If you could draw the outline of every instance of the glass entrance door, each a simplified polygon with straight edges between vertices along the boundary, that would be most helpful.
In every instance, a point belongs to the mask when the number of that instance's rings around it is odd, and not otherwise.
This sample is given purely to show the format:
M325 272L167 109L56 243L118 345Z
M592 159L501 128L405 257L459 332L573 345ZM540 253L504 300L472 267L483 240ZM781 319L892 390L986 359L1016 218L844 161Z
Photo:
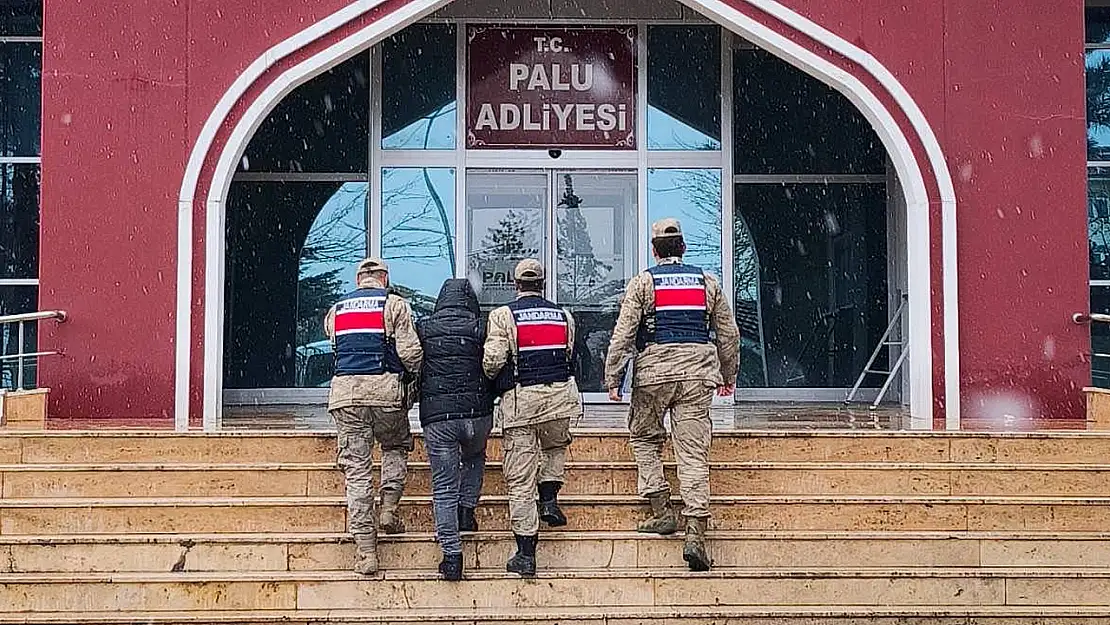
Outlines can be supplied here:
M468 275L479 290L479 299L486 311L514 299L513 269L520 259L538 257L547 269L547 297L570 310L576 320L575 373L581 391L592 401L604 399L604 359L624 287L637 269L637 179L634 171L612 171L549 170L540 172L502 171L472 171L467 174L466 189Z

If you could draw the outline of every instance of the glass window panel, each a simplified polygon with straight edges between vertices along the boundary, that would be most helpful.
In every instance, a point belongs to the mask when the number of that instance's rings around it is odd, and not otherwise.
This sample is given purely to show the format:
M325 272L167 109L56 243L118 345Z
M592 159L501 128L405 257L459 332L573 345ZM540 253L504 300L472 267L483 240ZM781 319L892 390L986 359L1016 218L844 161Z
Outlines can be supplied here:
M455 170L450 168L398 168L382 170L382 257L389 262L391 286L408 299L417 318L422 318L434 311L434 305L444 280L452 277L456 274L455 243Z
M1086 34L1086 43L1091 44L1106 43L1110 42L1110 7L1086 7L1085 12Z
M369 59L367 54L360 54L302 85L283 99L266 119L253 136L239 164L239 171L266 172L368 172L369 153Z
M1110 160L1110 50L1087 51L1085 56L1086 68L1087 151L1089 160Z
M719 150L721 146L721 42L720 29L715 26L657 26L648 28L648 148L654 150Z
M0 286L0 316L33 312L37 310L38 286ZM23 367L23 384L19 386L19 365L17 359L2 359L0 363L0 389L34 388L37 374L37 361L33 359L24 361ZM18 324L6 324L0 327L0 356L16 355L19 351L19 333ZM32 353L37 351L37 323L26 323L24 327L23 353Z
M0 36L41 36L43 19L43 0L0 0Z
M456 31L454 25L440 24L418 24L409 27L383 42L383 57L382 148L387 149L454 149L456 140Z
M817 173L822 174L849 173L883 173L885 169L885 151L880 141L867 121L847 98L813 77L764 51L743 49L734 52L734 141L735 169L737 174Z
M322 330L323 316L338 297L353 288L356 263L366 256L367 182L233 182L228 199L225 322L225 386L232 389L325 386L331 374L332 358Z
M581 392L604 392L604 359L619 310L619 300L628 281L637 271L636 246L637 218L637 176L634 172L593 174L567 172L556 176L556 302L570 309L576 320L575 373Z
M741 357L736 386L747 388L770 388L766 352L764 348L765 338L762 311L760 280L760 258L750 229L743 215L736 214L733 225L733 296L734 312L741 335Z
M1091 323L1092 373L1092 385L1103 388L1110 388L1110 324ZM1091 306L1090 311L1096 313L1110 314L1110 287L1091 287L1090 292Z
M648 169L648 212L649 222L654 222L665 217L676 217L681 223L687 248L685 262L700 267L718 277L722 276L721 246L722 240L721 175L720 169Z
M1088 224L1090 271L1090 280L1103 280L1110 279L1110 168L1090 168L1088 172Z
M524 258L541 258L546 248L547 178L546 173L513 173L469 172L467 176L466 202L468 254L468 275L478 291L479 302L487 309L506 304L517 296L512 273L517 263Z
M762 333L762 337L744 337L742 358L758 359L765 370L742 368L740 384L757 384L764 375L769 387L851 387L887 325L886 191L882 184L750 184L736 186L736 209L746 229L734 229L735 296L743 333ZM865 379L865 386L879 386L881 379ZM886 366L885 353L875 368Z
M41 101L41 43L0 43L0 156L36 156L40 155Z
M0 234L0 278L35 278L38 274L40 168L39 164L0 164Z

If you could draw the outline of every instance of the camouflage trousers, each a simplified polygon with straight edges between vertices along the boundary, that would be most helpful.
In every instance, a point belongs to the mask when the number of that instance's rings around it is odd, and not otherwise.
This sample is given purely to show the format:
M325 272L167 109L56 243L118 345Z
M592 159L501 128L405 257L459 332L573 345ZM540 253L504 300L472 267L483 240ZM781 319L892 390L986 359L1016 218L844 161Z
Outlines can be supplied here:
M566 450L571 441L569 419L556 419L533 425L504 428L502 441L503 455L503 472L508 492L511 530L517 535L533 536L539 533L539 519L536 501L538 484L545 482L564 483Z
M669 411L671 416L673 446L678 468L678 477L681 496L685 505L683 515L689 517L709 517L709 463L708 458L712 432L710 410L714 388L704 381L692 381L682 381L635 387L632 392L629 424L631 448L638 468L638 493L643 497L670 491L670 486L664 474L662 452L668 435L664 425L664 414Z
M397 409L361 406L354 406L330 410L337 426L338 464L345 477L349 532L355 536L375 533L377 524L375 509L376 494L373 489L372 454L375 442L380 443L382 451L381 472L381 490L403 490L406 481L408 453L413 450L413 439L410 429L407 411Z

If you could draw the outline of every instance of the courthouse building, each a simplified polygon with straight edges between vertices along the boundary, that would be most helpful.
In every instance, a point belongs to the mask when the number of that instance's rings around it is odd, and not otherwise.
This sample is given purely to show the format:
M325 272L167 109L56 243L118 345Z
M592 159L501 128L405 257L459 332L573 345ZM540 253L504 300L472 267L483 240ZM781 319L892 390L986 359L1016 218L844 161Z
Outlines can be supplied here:
M887 381L882 374L861 375L890 325L894 340L877 351L876 370L903 363L883 401L903 408L911 428L953 428L1083 419L1085 386L1110 383L1110 330L1074 322L1073 314L1110 310L1110 9L1068 1L542 0L322 0L311 2L55 2L0 0L0 316L39 310L66 310L66 323L44 322L24 336L24 351L61 351L29 365L4 360L4 385L49 387L52 419L216 429L230 407L263 404L323 405L333 362L321 318L336 297L352 287L354 264L369 254L388 260L394 285L420 316L429 312L445 277L471 277L487 310L512 298L511 268L521 257L540 257L549 269L548 297L572 310L579 324L575 369L586 403L605 403L602 364L623 286L650 263L649 223L666 215L683 221L689 261L720 277L743 333L736 402L838 403L859 380L865 402ZM15 325L2 334L5 354L20 350Z

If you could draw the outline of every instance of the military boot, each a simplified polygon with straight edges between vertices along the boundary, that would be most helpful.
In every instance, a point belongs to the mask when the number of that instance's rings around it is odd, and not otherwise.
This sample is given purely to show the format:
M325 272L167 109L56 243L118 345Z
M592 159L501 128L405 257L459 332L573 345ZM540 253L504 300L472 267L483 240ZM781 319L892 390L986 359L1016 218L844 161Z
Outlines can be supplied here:
M463 558L462 554L444 554L438 569L444 580L449 581L460 581L463 577Z
M536 575L536 548L538 540L538 535L528 536L514 535L517 547L517 551L509 560L506 565L506 571L529 577Z
M377 537L375 532L370 534L359 534L354 536L356 548L356 553L354 567L355 572L362 575L375 575L379 570L379 564L377 554Z
M685 540L683 556L691 571L710 571L711 561L708 555L705 544L705 535L708 518L687 517Z
M458 528L460 532L477 532L479 528L474 508L460 506L458 509Z
M669 535L677 532L677 518L671 504L669 491L647 495L652 508L653 516L638 525L637 531L644 533L655 533L663 535Z
M402 497L402 491L393 489L382 490L382 498L379 528L387 534L399 534L405 532L405 527L399 515L399 504Z
M559 507L557 497L562 485L558 482L543 482L538 485L539 497L538 508L540 519L552 527L558 527L567 525L567 519L565 515Z

